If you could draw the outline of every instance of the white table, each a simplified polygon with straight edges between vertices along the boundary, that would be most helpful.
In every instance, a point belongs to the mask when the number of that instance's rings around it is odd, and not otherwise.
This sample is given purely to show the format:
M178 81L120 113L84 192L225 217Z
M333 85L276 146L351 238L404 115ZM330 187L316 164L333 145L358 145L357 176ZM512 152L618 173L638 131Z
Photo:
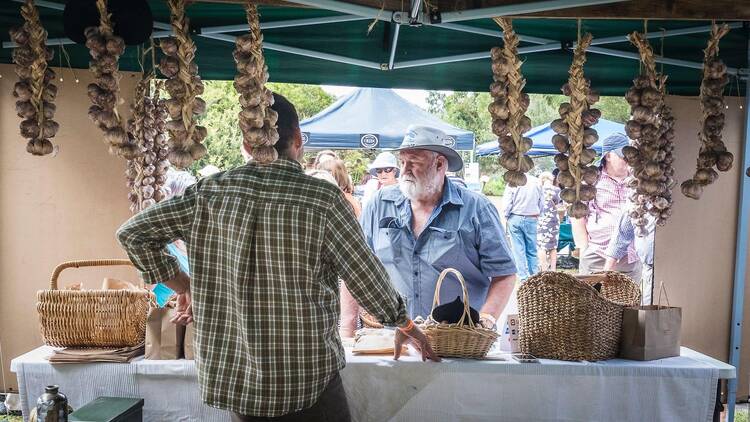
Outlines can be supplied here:
M681 356L649 362L626 361L617 359L603 362L570 362L543 360L536 364L520 364L512 360L495 360L477 361L445 358L442 363L424 363L416 357L408 356L397 362L386 356L347 356L348 363L342 375L354 421L651 421L710 421L715 405L717 380L736 378L735 368L687 348L682 348ZM192 422L229 421L228 413L203 405L200 400L194 361L156 361L138 360L128 364L80 364L52 365L44 359L53 349L41 347L12 360L11 369L17 376L25 415L47 384L58 384L75 409L99 396L144 397L144 420Z

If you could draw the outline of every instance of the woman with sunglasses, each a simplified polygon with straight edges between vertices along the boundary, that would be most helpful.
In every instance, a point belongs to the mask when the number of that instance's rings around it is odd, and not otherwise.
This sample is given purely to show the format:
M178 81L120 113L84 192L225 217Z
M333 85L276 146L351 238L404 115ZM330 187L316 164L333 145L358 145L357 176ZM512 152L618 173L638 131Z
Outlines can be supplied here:
M395 155L389 152L381 152L368 167L369 173L375 178L370 180L366 186L362 202L363 207L376 192L383 187L397 184L399 173L398 164Z

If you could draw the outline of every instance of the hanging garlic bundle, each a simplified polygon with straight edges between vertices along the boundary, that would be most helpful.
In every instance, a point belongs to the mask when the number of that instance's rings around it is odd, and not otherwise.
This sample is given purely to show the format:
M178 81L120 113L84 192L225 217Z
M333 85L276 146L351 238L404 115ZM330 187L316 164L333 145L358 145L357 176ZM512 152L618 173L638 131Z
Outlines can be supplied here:
M497 46L491 50L492 68L494 82L490 85L490 90L493 101L488 108L493 120L492 127L493 133L498 136L501 153L499 160L500 164L507 170L504 175L504 179L508 185L513 187L525 185L527 180L525 173L531 170L534 165L533 160L526 154L532 147L532 140L521 135L531 129L531 120L524 115L529 105L529 95L521 92L526 83L520 72L522 64L517 54L519 39L513 29L511 20L506 18L494 18L495 22L502 28L504 44L502 48Z
M171 21L174 37L162 39L159 45L165 55L162 59L159 66L160 72L168 79L165 84L166 89L172 98L165 102L170 119L167 123L167 129L169 133L169 162L179 168L189 167L194 161L204 157L207 151L202 142L208 134L205 127L197 125L196 118L206 112L206 102L197 96L203 93L204 87L198 73L198 67L194 62L196 47L189 35L189 21L185 15L185 0L168 0L171 16Z
M128 196L131 203L130 208L135 214L167 197L164 187L166 180L166 172L169 166L167 159L168 151L166 132L166 121L167 113L164 100L160 99L158 84L154 96L150 96L152 76L148 75L137 84L134 102L131 106L132 116L128 122L128 131L137 143L139 155L128 163L126 174L128 181L128 186L131 190Z
M133 159L138 153L137 146L125 129L117 108L121 101L119 94L119 81L118 62L125 49L125 44L122 38L114 35L111 20L106 7L106 0L97 0L96 5L100 15L100 26L87 28L85 32L86 44L92 58L90 69L94 76L95 82L88 85L88 95L93 104L89 109L88 115L104 133L104 140L109 146L110 154L121 156L129 160Z
M237 71L234 82L235 87L240 96L240 102L242 109L239 115L239 123L243 136L243 141L247 146L254 161L264 164L274 161L277 157L277 153L273 145L277 142L279 137L276 125L278 114L270 107L274 102L272 93L265 85L269 77L262 50L262 37L257 6L247 1L245 5L250 32L238 37L233 55L236 63Z
M638 48L645 72L634 80L634 85L626 94L626 99L631 107L631 118L625 126L626 134L635 141L633 145L624 147L623 152L624 158L633 170L633 175L627 183L634 191L631 197L633 207L628 213L636 228L636 234L643 236L647 234L648 214L656 218L657 225L664 225L671 215L672 197L671 189L675 186L673 160L674 120L671 109L664 101L666 77L657 73L654 54L644 34L635 32L627 38Z
M30 154L39 156L53 153L53 145L49 139L55 136L59 128L59 124L53 119L57 107L53 103L57 93L57 87L51 83L55 76L54 71L47 67L47 62L53 59L53 51L46 47L47 33L41 25L38 13L32 0L26 0L21 7L21 13L24 19L24 23L21 27L10 29L11 40L18 45L13 51L12 57L15 64L15 71L20 80L14 86L13 96L17 98L16 109L18 116L23 119L20 125L20 132L22 137L28 139L26 149Z
M550 126L556 134L551 141L559 153L553 158L559 171L558 180L565 188L561 192L561 198L569 204L568 213L572 218L583 218L589 214L588 202L596 197L596 186L599 176L599 170L592 164L596 157L596 152L592 147L598 140L598 133L592 128L601 116L601 111L589 108L599 100L599 94L590 89L590 82L584 78L583 67L586 60L585 52L592 41L592 34L585 34L580 40L575 48L573 61L569 71L569 81L562 88L563 94L570 97L570 102L561 104L559 108L560 119L554 120Z
M729 80L726 66L718 57L720 39L728 33L729 29L727 25L718 26L713 24L707 48L704 51L703 78L700 91L701 115L699 121L701 129L698 135L701 145L697 162L697 169L692 179L687 180L681 184L682 193L686 196L693 199L700 199L704 187L718 180L718 174L714 169L724 172L728 171L732 168L734 156L728 151L722 139L722 132L725 122L724 110L725 106L723 91Z

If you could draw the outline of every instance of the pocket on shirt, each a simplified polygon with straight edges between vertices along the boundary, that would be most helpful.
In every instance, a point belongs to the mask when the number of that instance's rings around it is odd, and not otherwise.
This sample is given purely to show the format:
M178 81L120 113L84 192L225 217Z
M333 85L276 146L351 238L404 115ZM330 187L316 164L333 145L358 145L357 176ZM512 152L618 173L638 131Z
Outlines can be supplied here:
M434 227L430 227L429 237L426 246L430 263L435 267L441 270L450 267L455 267L465 258L460 255L463 254L463 244L457 231L450 230Z
M401 258L401 242L403 234L401 228L379 228L377 239L374 246L375 253L382 263L392 263Z

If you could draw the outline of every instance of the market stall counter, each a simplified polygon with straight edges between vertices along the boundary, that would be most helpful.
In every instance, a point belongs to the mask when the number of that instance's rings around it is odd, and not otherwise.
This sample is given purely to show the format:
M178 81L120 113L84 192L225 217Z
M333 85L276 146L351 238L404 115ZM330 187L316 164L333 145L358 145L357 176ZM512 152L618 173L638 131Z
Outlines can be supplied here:
M599 362L571 362L541 359L536 363L518 363L507 355L491 355L484 360L444 359L442 363L423 362L414 354L395 361L389 356L359 356L347 351L347 365L342 375L354 421L452 421L457 420L490 421L568 420L585 421L712 421L718 380L736 378L734 367L684 347L678 357L645 362L616 359ZM194 360L157 361L138 359L128 364L112 363L71 364L52 365L46 358L54 351L51 347L42 346L14 359L10 367L17 375L25 416L48 384L58 384L73 407L77 408L101 396L140 397L144 398L143 421L229 421L229 414L201 403Z

